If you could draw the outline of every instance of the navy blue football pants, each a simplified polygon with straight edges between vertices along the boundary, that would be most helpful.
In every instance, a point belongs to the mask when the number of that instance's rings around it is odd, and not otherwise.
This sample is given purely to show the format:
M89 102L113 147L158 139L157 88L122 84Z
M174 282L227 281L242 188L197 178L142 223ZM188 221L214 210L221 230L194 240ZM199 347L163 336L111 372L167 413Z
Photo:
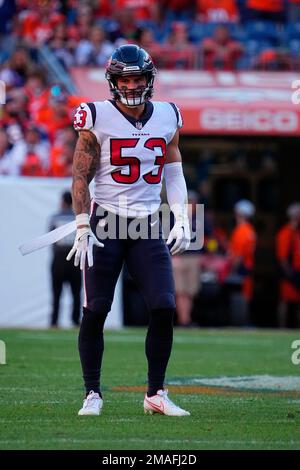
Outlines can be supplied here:
M162 236L161 237L161 229L159 239L143 239L131 240L109 239L103 240L104 248L94 247L93 255L94 261L93 267L86 269L84 276L85 286L85 307L93 311L109 312L111 307L116 283L124 261L126 264L129 272L136 283L145 301L149 311L161 308L175 308L174 286L171 260L168 248ZM90 223L93 231L96 235L96 227L100 219L105 219L105 215L100 217L96 215L97 206L95 203ZM150 217L148 217L148 222L150 225ZM120 217L117 216L117 223ZM129 224L131 220L129 219L127 223ZM118 225L117 227L117 237L118 235Z

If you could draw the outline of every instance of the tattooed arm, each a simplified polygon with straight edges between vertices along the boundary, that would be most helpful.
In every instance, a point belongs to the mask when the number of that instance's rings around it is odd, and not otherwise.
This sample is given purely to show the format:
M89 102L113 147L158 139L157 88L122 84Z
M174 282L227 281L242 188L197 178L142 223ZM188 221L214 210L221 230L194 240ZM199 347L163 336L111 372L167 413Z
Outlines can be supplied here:
M73 181L72 186L73 208L76 215L84 213L89 215L90 209L90 200L89 185L95 174L100 154L100 147L94 134L89 131L84 130L79 133L79 137L76 145L73 163Z
M89 185L95 174L100 153L100 147L94 135L89 131L81 131L77 143L74 156L73 167L73 179L72 188L73 206L76 216L76 222L77 230L74 244L66 259L69 261L75 253L74 262L75 266L80 265L80 269L84 270L87 262L89 267L93 266L93 248L95 244L98 248L105 246L97 239L96 235L92 232L89 221L90 205L90 200Z

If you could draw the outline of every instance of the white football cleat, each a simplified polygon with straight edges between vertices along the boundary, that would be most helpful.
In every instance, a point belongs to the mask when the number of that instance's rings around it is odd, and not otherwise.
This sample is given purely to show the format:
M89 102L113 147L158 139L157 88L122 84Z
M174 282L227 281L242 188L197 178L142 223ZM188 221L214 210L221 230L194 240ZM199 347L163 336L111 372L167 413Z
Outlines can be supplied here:
M145 394L144 405L144 413L149 414L158 413L169 416L189 416L190 414L189 412L182 409L174 404L168 397L168 390L159 390L155 396L149 397Z
M100 397L99 394L94 392L95 391L90 391L88 395L84 401L83 402L83 407L79 410L78 415L82 416L83 415L91 415L98 416L101 412L103 405L103 401Z

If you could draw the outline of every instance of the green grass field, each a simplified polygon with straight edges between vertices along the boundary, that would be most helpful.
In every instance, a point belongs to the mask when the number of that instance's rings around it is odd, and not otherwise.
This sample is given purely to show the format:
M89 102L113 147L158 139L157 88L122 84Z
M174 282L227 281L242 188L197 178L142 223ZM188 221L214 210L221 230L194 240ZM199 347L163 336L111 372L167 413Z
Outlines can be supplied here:
M0 339L6 342L7 364L0 366L0 449L41 449L170 450L225 449L300 449L300 387L287 390L285 386L300 375L300 365L293 365L291 360L293 340L300 339L300 331L282 332L259 330L176 330L173 351L168 370L167 383L178 383L170 387L170 397L177 403L192 413L190 417L175 418L158 415L144 415L142 405L146 379L146 363L144 353L145 329L126 329L119 332L107 331L102 379L104 402L103 414L99 417L78 417L77 413L82 404L83 392L80 365L77 350L77 331L71 330L54 331L12 330L0 330ZM281 385L254 387L259 378L253 382L234 388L201 384L194 379L228 376L234 379L238 376L254 376L283 377Z

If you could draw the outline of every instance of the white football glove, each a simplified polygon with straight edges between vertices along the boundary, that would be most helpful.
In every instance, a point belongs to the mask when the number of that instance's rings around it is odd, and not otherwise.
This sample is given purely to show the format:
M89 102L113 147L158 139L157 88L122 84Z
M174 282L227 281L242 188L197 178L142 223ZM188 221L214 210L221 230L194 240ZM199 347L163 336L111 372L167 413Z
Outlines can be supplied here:
M93 266L93 246L95 245L102 248L105 245L99 241L94 234L91 229L89 222L89 218L88 214L79 214L76 218L77 227L82 225L86 226L77 229L76 236L74 244L72 248L68 254L66 259L69 261L75 253L74 264L76 266L80 265L80 269L84 271L86 259L87 258L89 268Z
M171 254L174 255L182 253L187 250L190 244L190 237L191 239L188 217L184 220L177 220L174 225L170 233L167 241L167 245L171 244L174 239L175 242L170 251Z

